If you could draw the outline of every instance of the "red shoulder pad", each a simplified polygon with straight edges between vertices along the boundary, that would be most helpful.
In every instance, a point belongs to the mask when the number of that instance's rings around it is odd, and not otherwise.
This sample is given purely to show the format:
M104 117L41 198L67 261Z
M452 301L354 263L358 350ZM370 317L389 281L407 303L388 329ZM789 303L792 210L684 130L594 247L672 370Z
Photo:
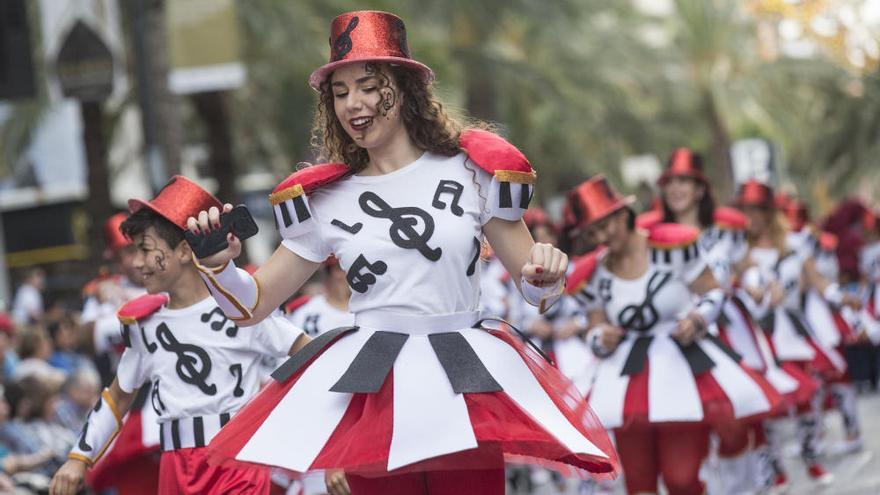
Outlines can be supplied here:
M727 230L745 230L748 225L748 218L745 214L738 210L730 207L719 207L715 209L714 216L715 225L719 228Z
M124 324L132 324L151 316L168 302L168 296L164 294L146 294L130 301L123 305L117 312L118 319Z
M699 239L700 232L697 228L686 225L671 223L660 223L650 229L648 240L651 247L655 249L666 250L672 250L688 246L694 244Z
M607 248L601 247L591 252L584 255L574 261L574 268L566 280L566 293L570 295L575 294L581 290L588 284L592 276L599 264L601 257Z
M311 296L307 295L302 295L289 301L285 304L283 309L285 314L291 314L298 309L303 306L311 300Z
M636 227L642 229L649 230L658 224L662 222L663 216L663 212L656 210L650 210L639 214L636 218Z
M819 246L822 251L836 251L838 244L838 236L832 233L824 231L820 233L818 241Z
M306 167L291 174L275 188L269 196L270 203L275 205L304 194L308 194L328 184L335 182L350 172L350 166L340 163L325 163Z
M470 160L484 170L498 177L499 181L522 183L534 183L536 175L528 160L522 152L503 138L491 132L477 129L470 129L462 132L459 138L459 145L467 153Z

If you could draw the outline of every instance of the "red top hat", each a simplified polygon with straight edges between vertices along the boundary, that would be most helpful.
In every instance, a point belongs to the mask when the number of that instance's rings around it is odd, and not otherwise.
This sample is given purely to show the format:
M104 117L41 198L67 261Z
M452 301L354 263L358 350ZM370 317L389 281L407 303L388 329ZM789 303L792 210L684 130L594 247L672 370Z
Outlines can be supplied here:
M658 184L663 185L672 177L688 177L708 185L708 181L703 173L703 161L701 155L693 152L687 148L678 148L672 152L667 163L667 167L658 180Z
M312 88L318 90L329 74L344 65L355 62L382 62L408 67L418 72L426 83L430 83L435 79L431 69L425 65L412 59L407 42L406 29L403 20L392 14L379 11L355 11L340 15L331 22L331 32L329 40L331 51L329 63L318 68L310 76L309 83Z
M590 225L603 219L634 202L634 196L622 197L615 191L611 187L603 175L597 175L581 184L569 193L568 198L571 213L579 227Z
M223 205L218 199L190 180L177 174L162 188L156 197L149 201L145 201L134 199L129 200L128 204L130 213L135 213L143 208L148 208L183 229L187 229L186 222L189 217L198 215L199 211L206 210L213 206L221 210Z
M119 228L123 221L128 217L128 213L120 212L109 217L104 226L105 240L106 248L110 253L115 252L131 244L131 241L122 234Z
M761 182L754 179L750 179L741 185L735 201L736 205L740 207L753 206L764 208L773 208L776 206L773 188Z
M809 220L809 215L807 207L803 202L795 198L789 198L782 208L783 212L793 231L800 231L804 227Z

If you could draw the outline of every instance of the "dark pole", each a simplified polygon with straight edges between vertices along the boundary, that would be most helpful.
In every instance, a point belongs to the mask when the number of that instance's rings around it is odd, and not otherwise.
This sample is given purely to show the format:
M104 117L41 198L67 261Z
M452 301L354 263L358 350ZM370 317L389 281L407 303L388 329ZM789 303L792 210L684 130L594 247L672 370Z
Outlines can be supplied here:
M113 214L113 210L110 199L109 176L107 157L107 147L106 138L103 127L103 103L99 101L81 101L80 106L83 128L83 141L85 149L88 173L88 196L86 200L86 209L91 221L89 229L89 260L92 269L96 270L103 262L102 256L104 245L104 238L102 228L105 220Z

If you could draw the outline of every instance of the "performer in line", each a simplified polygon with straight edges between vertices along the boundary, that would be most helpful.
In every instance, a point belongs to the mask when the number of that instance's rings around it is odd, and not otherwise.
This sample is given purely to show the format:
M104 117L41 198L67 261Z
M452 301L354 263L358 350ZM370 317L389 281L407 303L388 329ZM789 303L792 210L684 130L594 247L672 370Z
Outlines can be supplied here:
M336 328L354 325L354 317L349 311L348 306L351 293L346 276L346 272L342 270L337 259L332 256L323 262L323 292L314 296L304 295L290 301L284 308L285 315L297 328L301 328L309 336L314 338Z
M799 237L788 236L784 218L777 207L773 189L767 185L750 179L740 187L736 202L749 218L748 236L750 261L756 265L744 271L742 285L755 303L755 314L765 331L770 335L775 355L786 369L800 369L821 381L838 376L846 370L846 362L834 349L826 347L819 341L804 314L801 302L803 295L811 289L819 292L827 300L842 304L849 299L836 284L829 283L817 272L810 248ZM819 463L817 445L821 429L820 418L821 394L814 394L809 404L798 405L798 433L801 444L801 456L812 479L822 483L830 483L834 477ZM766 426L773 455L777 488L787 485L787 476L781 464L778 450L780 441L778 430L771 420Z
M732 208L716 206L711 185L704 173L702 156L686 148L679 148L670 155L666 169L658 180L661 196L661 209L658 216L653 210L638 216L637 223L649 228L658 222L673 222L691 226L700 230L700 250L715 278L727 296L718 321L710 330L737 353L745 366L763 375L792 405L809 400L817 389L817 383L805 374L797 371L794 377L778 366L772 353L772 347L749 311L750 299L736 287L738 274L744 268L748 247L746 232L748 220L744 214ZM765 438L761 422L746 423L738 421L718 426L715 431L719 439L717 471L719 483L718 489L731 494L743 495L761 490L773 481L768 468ZM784 407L778 412L786 413Z
M150 384L150 404L159 418L162 455L159 470L159 495L196 494L269 494L269 470L253 466L210 466L206 464L206 445L259 388L259 358L265 354L280 356L292 354L310 339L281 317L268 318L255 328L240 328L218 308L195 268L191 248L184 240L185 220L205 208L222 206L214 197L184 177L175 176L152 201L130 200L130 215L119 228L138 247L132 265L139 271L148 294L127 303L118 312L122 337L126 347L119 364L116 377L95 405L68 460L54 476L50 488L51 495L71 495L78 493L88 467L99 461L116 437L138 391L145 382Z
M606 246L592 274L580 276L588 281L579 295L585 306L590 326L588 339L595 354L600 358L588 400L606 427L614 429L628 493L657 493L659 476L670 494L703 494L705 489L697 474L708 452L710 427L758 417L772 411L780 397L763 377L739 363L736 354L707 330L723 310L724 296L698 249L699 230L689 226L660 223L647 232L635 228L635 215L629 206L633 198L621 198L600 175L578 186L569 195L570 209L592 244Z
M384 12L361 11L342 14L331 23L331 61L311 74L310 85L320 93L315 131L323 158L332 162L292 173L270 196L284 243L252 277L231 262L240 253L240 242L230 235L228 249L201 260L204 278L220 306L243 325L256 324L297 290L331 253L337 257L353 293L349 304L356 326L325 333L275 372L275 379L210 445L215 461L236 460L281 467L300 472L317 469L344 468L352 494L503 494L504 486L503 455L527 457L552 467L611 475L616 471L615 455L603 427L588 412L560 372L506 332L483 330L479 320L479 258L484 235L528 302L549 308L562 293L567 257L551 245L534 243L521 219L531 197L536 174L518 149L492 132L464 128L448 116L432 94L433 71L410 57L403 20ZM218 224L220 209L210 208L188 222L192 231L206 233Z

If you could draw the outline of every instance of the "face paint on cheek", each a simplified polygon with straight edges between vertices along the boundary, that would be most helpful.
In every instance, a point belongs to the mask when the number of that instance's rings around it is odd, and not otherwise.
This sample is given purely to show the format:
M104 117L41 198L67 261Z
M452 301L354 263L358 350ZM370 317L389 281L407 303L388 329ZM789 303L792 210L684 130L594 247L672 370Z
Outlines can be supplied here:
M160 272L164 272L167 270L166 265L166 256L165 252L161 250L156 250L159 252L154 256L154 261Z

